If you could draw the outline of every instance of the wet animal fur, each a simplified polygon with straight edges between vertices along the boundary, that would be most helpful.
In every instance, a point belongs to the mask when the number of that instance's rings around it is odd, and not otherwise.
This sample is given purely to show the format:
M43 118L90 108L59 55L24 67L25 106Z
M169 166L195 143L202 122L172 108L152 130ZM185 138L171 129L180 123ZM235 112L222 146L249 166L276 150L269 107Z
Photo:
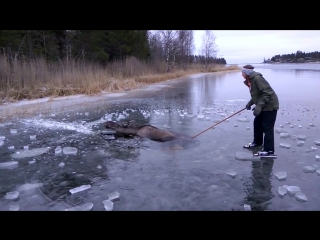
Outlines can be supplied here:
M107 121L105 127L108 128L112 129L118 132L127 135L138 136L150 139L151 140L164 142L165 141L170 141L176 139L177 137L176 135L168 131L157 128L151 125L145 125L139 126L135 125L134 121L126 122L122 123L118 123L111 121Z

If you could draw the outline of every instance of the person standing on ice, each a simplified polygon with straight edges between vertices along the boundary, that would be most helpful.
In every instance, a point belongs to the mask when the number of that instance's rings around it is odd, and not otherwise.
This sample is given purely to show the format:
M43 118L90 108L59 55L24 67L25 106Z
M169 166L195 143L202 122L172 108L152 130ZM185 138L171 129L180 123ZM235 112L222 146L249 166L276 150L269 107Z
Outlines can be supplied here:
M242 69L242 75L245 80L244 83L249 89L251 95L251 99L246 105L246 110L251 110L251 105L255 104L255 106L252 110L253 110L253 115L255 116L253 124L253 130L254 134L252 143L247 144L242 147L251 149L263 146L263 150L256 153L255 156L266 157L276 157L274 145L274 126L276 121L277 113L279 107L279 103L278 96L270 85L267 81L262 75L262 74L253 70L255 68L251 65L245 65Z

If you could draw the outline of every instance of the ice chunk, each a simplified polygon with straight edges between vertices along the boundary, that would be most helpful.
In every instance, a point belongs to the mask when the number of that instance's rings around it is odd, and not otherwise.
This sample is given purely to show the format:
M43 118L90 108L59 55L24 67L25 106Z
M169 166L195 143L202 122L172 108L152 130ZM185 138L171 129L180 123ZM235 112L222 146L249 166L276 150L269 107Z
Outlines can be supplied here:
M282 129L280 128L276 128L275 131L277 133L281 133L282 131Z
M247 204L244 204L244 210L247 211L251 211L251 206Z
M17 152L11 155L12 158L17 158L15 159L23 158L32 157L40 155L47 152L50 148L44 147L46 148L36 148L31 150L27 149Z
M250 127L246 127L247 130L250 130Z
M238 124L234 124L234 127L238 127Z
M36 140L36 135L30 135L30 140Z
M17 129L10 129L10 133L12 134L16 134L17 133Z
M287 186L282 186L278 187L278 194L282 197L286 194L288 190L287 191Z
M9 208L10 211L19 211L19 209L20 209L18 204L13 204L15 205L10 205Z
M287 186L287 189L290 194L295 194L301 191L300 187L294 186Z
M11 150L15 149L15 147L13 146L8 146L8 149Z
M302 128L302 126L300 125L297 127Z
M320 167L316 164L313 164L312 167L316 168L316 169Z
M29 146L27 145L23 147L24 150L28 150L29 148Z
M108 199L109 200L105 200L103 201L104 207L106 211L112 211L113 209L113 202L112 201Z
M320 146L320 140L314 140L314 144Z
M92 209L93 205L93 203L88 203L84 204L73 207L66 209L64 210L67 211L90 211Z
M307 137L304 135L299 135L297 136L298 140L306 141Z
M199 118L197 119L204 119L205 115L201 114L200 113L197 117Z
M301 192L299 192L295 194L295 196L296 200L304 202L308 201L307 200L307 198L305 194Z
M4 140L5 138L5 136L0 136L0 140Z
M62 167L66 166L64 165L66 164L62 162L57 166Z
M247 118L238 118L237 121L240 122L248 122L251 121Z
M297 141L297 146L303 146L305 142L303 141Z
M233 178L235 178L235 177L237 174L235 171L231 170L227 172L227 175Z
M17 167L18 167L18 162L14 161L7 161L9 162L4 162L0 163L0 169L13 169Z
M278 180L282 180L286 179L287 175L287 173L283 171L282 171L275 173L275 177L276 176Z
M310 150L308 149L306 149L306 152L310 152Z
M316 161L320 161L320 155L316 155L315 158Z
M62 150L61 146L57 146L55 150L55 154L59 154L63 151Z
M2 140L0 140L0 146L3 146L4 145L4 141Z
M116 191L108 194L108 199L112 201L113 200L115 200L119 198L120 194Z
M308 173L313 173L317 170L313 167L311 166L306 166L303 168L303 172Z
M97 168L100 169L102 168L101 165L98 165Z
M36 163L36 160L34 159L32 160L27 163L32 164Z
M21 192L25 191L29 191L35 189L35 188L39 188L43 186L43 183L25 183L27 184L20 185L17 189L17 191Z
M92 187L89 185L82 185L82 186L71 189L68 191L72 194L77 193L81 191L87 190L88 189Z
M78 150L77 148L73 147L64 147L63 149L63 153L67 155L76 155L76 154Z
M284 143L280 143L279 145L280 147L290 149L291 145L289 144Z
M310 151L313 152L314 152L318 149L315 147L311 147Z
M315 127L315 124L311 123L309 123L310 128L311 127Z
M3 198L10 200L14 200L18 198L19 196L19 192L17 191L13 191L15 192L10 192L6 193L5 197Z
M289 133L282 133L284 132L280 133L280 138L287 138L291 136L291 134Z
M319 169L316 171L317 175L320 175L320 169Z

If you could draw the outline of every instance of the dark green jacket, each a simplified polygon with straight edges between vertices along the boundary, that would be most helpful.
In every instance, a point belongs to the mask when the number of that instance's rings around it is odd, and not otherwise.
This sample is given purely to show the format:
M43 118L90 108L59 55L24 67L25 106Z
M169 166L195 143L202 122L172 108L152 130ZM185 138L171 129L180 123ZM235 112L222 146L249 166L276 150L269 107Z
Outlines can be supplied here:
M262 106L262 111L267 111L278 110L279 108L279 102L278 97L275 92L270 85L264 78L261 73L253 71L250 75L249 74L251 89L250 87L251 98L248 103L251 107L253 104Z

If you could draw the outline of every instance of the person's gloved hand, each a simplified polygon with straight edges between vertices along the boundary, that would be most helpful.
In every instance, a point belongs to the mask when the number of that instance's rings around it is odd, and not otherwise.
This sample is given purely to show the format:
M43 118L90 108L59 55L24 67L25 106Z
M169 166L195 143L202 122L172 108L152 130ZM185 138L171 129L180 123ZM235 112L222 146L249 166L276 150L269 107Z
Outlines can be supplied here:
M252 110L253 110L253 114L254 116L258 116L261 112L261 106L260 105L256 105Z
M246 104L246 109L249 110L251 110L251 107L249 103Z

